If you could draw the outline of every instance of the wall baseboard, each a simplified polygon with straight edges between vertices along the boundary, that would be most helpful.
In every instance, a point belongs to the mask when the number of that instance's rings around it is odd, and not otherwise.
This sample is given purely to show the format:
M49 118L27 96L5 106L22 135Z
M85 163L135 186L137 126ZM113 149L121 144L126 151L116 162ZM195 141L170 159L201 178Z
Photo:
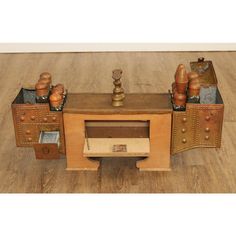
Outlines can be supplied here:
M23 53L46 52L101 52L124 51L236 51L236 43L0 43L0 53Z

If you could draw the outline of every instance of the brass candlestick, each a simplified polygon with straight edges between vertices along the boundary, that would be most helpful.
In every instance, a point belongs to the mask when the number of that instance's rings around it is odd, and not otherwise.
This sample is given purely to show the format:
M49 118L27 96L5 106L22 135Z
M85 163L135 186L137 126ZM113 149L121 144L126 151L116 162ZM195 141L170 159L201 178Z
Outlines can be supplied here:
M124 90L122 87L121 78L122 74L122 70L120 69L116 69L112 71L112 77L114 81L113 83L115 87L113 91L112 100L112 106L116 107L123 106L123 102L125 97Z

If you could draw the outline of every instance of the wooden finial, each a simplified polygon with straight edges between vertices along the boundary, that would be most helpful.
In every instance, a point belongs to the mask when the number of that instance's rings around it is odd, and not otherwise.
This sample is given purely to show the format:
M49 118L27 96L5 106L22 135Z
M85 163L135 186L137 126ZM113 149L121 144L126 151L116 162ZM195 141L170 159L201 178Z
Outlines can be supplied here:
M115 87L113 91L112 100L112 106L116 107L123 106L123 102L125 97L124 91L122 87L121 81L122 71L121 69L116 69L112 71L112 77L114 81L113 83Z

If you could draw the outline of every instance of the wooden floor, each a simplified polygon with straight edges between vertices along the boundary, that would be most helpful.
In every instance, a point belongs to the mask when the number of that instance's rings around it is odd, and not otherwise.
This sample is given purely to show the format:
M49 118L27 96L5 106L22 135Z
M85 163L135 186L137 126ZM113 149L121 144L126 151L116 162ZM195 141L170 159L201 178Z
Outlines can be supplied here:
M221 193L236 192L236 52L186 53L160 53L152 52L142 53L61 53L39 54L0 54L0 144L0 192L5 193L116 193ZM222 149L196 149L172 156L172 172L139 172L135 167L135 158L113 158L103 158L99 172L74 172L66 171L66 162L64 158L58 161L35 161L33 149L29 148L16 148L11 111L11 103L23 84L34 84L37 80L40 73L44 71L52 72L54 84L58 82L63 82L70 92L111 92L113 87L111 76L112 69L120 68L124 71L123 82L126 93L131 92L166 92L170 88L177 65L182 62L189 67L189 62L202 56L213 61L219 83L219 87L225 104L225 112L222 145Z

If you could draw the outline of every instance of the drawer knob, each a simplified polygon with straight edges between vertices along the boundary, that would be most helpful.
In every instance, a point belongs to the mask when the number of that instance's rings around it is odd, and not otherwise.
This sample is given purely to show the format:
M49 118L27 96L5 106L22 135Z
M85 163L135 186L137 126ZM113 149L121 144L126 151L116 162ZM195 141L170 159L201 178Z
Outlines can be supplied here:
M210 128L208 127L206 127L205 130L205 132L210 132Z
M31 120L35 120L35 116L31 116Z
M187 120L187 118L185 117L181 120L184 122L188 121Z
M206 116L205 119L207 121L211 120L210 119L210 116Z
M48 154L50 151L48 147L43 147L42 151L44 155L45 154Z
M52 117L52 120L55 121L56 121L56 117Z
M205 137L205 140L209 140L209 136L207 134Z
M182 128L181 132L184 133L186 132L186 129L184 128Z
M47 122L47 118L45 117L44 116L43 121Z
M25 119L24 115L23 117L22 115L20 118L21 121L24 121Z
M30 130L26 130L26 134L30 134L32 132Z
M32 140L31 136L30 138L29 136L28 141L31 142Z
M182 140L182 143L186 143L187 141L184 137Z

